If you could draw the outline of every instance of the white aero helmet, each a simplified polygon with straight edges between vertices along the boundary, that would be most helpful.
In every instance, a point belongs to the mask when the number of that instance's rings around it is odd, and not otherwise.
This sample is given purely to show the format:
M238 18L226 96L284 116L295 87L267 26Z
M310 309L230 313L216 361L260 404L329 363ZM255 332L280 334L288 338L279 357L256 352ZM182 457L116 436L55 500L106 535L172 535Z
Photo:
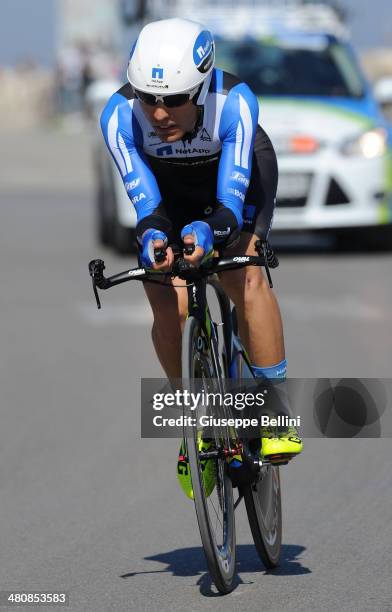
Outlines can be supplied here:
M134 90L155 96L162 97L189 93L191 98L199 91L195 103L200 105L204 103L208 90L215 61L214 41L211 33L203 25L186 19L173 18L154 22L146 25L141 31L131 51L127 73L128 79Z

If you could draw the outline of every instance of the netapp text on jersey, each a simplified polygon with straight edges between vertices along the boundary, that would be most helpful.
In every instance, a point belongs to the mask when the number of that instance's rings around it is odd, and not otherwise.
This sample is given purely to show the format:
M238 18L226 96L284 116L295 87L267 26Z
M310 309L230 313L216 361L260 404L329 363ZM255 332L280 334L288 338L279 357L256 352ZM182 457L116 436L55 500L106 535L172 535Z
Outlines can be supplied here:
M198 153L199 154L206 154L210 153L210 149L189 148L179 149L175 148L175 152L176 154L180 154L182 155Z

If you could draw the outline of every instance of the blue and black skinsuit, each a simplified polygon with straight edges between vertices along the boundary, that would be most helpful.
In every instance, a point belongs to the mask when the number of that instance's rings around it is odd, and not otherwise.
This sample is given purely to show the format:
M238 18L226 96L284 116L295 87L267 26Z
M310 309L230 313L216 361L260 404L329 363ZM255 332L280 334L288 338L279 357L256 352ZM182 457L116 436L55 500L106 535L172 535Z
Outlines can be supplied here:
M258 124L258 101L248 86L229 73L214 68L205 104L200 107L199 117L192 133L185 135L183 140L172 143L161 142L144 113L130 85L126 84L110 98L101 116L101 125L106 143L121 174L127 192L137 211L137 234L139 242L143 233L149 228L159 229L169 237L169 243L178 243L181 230L186 224L196 220L205 220L214 232L214 243L217 249L233 242L241 230L256 234L266 240L271 224L274 210L278 173L275 153L269 137Z

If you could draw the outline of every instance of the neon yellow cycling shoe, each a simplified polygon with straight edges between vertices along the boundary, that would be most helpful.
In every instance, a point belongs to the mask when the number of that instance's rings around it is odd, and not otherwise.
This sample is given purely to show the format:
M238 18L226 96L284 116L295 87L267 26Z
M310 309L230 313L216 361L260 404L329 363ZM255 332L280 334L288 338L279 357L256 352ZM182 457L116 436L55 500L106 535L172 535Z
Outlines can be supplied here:
M182 439L177 464L177 477L180 485L185 494L191 499L194 499L188 458L186 455L185 443ZM206 459L201 461L202 473L202 478L206 496L207 498L212 492L216 483L215 462L211 459ZM205 441L199 436L199 451L206 451L210 449L213 442Z
M266 429L263 431L261 451L262 457L269 460L269 462L275 465L285 465L290 460L302 452L303 448L303 443L300 437L299 439L298 431L293 427L289 427L284 432L280 433L270 429Z

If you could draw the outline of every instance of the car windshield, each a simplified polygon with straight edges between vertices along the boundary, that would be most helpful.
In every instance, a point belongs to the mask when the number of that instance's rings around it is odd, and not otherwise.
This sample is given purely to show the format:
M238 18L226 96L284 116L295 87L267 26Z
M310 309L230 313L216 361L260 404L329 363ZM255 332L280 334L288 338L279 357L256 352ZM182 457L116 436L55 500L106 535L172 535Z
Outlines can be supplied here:
M218 67L232 73L247 82L256 95L287 96L297 95L312 96L330 96L359 98L364 95L363 84L360 73L348 51L342 44L337 43L329 44L316 48L299 47L287 46L251 40L232 40L218 39L216 43L217 59L216 63Z

